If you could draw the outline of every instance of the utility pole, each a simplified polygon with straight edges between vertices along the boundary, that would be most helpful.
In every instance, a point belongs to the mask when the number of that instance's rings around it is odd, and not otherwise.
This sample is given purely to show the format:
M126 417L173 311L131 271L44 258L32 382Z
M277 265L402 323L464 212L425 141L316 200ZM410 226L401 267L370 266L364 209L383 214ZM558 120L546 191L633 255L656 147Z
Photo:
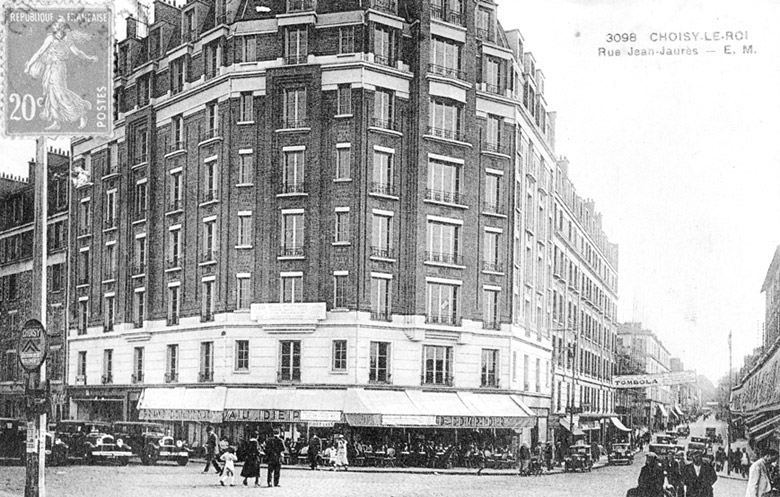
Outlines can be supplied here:
M732 332L730 329L728 337L729 357L728 382L728 393L727 398L728 402L727 407L727 425L726 430L728 451L727 452L728 456L727 467L727 475L730 475L731 471L731 427L730 429L731 421L731 402L732 380Z

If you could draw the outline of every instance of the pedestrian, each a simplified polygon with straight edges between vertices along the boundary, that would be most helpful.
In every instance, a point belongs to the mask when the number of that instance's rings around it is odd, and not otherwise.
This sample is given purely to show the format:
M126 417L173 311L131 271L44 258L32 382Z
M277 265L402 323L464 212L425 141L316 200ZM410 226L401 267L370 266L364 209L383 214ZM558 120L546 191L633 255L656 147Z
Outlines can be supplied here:
M717 473L723 470L725 458L726 458L726 454L722 446L717 449L714 457L715 461L715 469Z
M713 486L718 478L716 472L708 462L703 461L701 451L694 451L692 454L692 463L686 466L683 476L683 480L686 485L686 497L713 497Z
M553 451L552 443L548 442L545 444L544 455L546 466L548 471L552 471Z
M335 470L341 467L347 472L349 464L347 453L347 443L343 435L339 434L336 438L336 456L334 466Z
M741 473L744 478L748 477L750 466L750 459L747 453L747 449L743 447L740 461L740 465Z
M258 445L258 441L256 437L252 437L250 440L246 451L244 464L240 475L243 477L243 485L247 486L247 482L249 478L255 478L255 486L259 486L260 468L260 454Z
M220 477L220 484L225 487L225 481L230 477L230 486L235 486L235 468L234 464L237 459L234 448L229 446L220 457L220 460L224 461L224 465L222 473Z
M684 497L684 482L683 477L686 465L684 461L684 451L679 451L669 460L669 464L667 470L667 481L674 489L674 495L680 497Z
M560 441L556 443L555 448L555 457L557 467L562 465L564 455L563 454L563 449L562 444Z
M752 464L749 469L749 478L745 497L764 497L764 495L772 490L770 475L770 466L778 460L778 451L774 449L767 449L764 453L764 455Z
M206 463L202 472L207 474L212 464L217 473L221 473L222 469L217 461L216 450L218 443L218 438L212 426L208 426L206 429L207 435L206 443L204 445L206 452L205 459L206 457Z
M627 497L664 497L664 492L663 488L664 484L664 472L657 460L657 455L650 451L646 456L646 461L639 474L637 487L630 489L627 494Z
M272 486L276 487L280 486L279 483L281 468L282 453L283 455L285 448L284 443L280 437L277 430L274 434L270 435L265 446L265 451L267 458L267 483L268 487Z
M519 451L520 466L519 467L519 474L523 476L527 476L529 472L529 468L531 456L531 453L527 445L528 444L523 443L520 448Z
M318 469L318 459L322 446L321 440L316 434L312 434L312 436L308 444L308 448L307 455L309 464L312 470Z

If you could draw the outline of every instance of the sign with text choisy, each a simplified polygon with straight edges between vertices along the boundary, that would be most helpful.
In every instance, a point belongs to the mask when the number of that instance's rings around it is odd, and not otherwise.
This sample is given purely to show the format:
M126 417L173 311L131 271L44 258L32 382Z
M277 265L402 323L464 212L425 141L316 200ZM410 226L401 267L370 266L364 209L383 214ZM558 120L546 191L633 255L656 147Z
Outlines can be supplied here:
M37 371L40 368L46 357L48 342L46 332L41 322L35 319L29 319L22 327L18 343L18 354L19 360L22 366L26 371L31 372Z
M672 372L656 374L625 375L613 377L613 388L639 388L693 383L697 382L695 371L680 371L678 372Z

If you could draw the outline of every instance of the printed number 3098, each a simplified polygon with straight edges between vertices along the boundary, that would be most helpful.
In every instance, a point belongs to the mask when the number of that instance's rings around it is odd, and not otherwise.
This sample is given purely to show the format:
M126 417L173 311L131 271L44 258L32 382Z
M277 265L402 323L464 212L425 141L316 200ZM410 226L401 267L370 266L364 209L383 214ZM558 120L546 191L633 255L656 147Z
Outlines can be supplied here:
M608 33L606 36L606 42L615 42L617 43L622 42L635 42L637 39L635 33Z
M37 111L37 107L43 107L43 97L39 97L37 101L32 95L26 94L22 97L18 94L14 93L9 96L9 103L14 105L11 114L10 119L16 121L24 119L26 121L30 121L35 118ZM21 117L19 115L21 109Z

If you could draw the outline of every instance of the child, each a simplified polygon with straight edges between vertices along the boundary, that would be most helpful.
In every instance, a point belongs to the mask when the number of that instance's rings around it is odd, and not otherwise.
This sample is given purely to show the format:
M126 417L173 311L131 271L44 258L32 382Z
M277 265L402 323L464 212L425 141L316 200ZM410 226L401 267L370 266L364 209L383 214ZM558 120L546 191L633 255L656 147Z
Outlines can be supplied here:
M230 476L230 486L235 486L235 470L234 463L237 459L235 453L235 449L232 447L228 447L226 451L222 455L219 459L225 462L223 469L222 475L220 478L220 484L225 487L225 481Z

